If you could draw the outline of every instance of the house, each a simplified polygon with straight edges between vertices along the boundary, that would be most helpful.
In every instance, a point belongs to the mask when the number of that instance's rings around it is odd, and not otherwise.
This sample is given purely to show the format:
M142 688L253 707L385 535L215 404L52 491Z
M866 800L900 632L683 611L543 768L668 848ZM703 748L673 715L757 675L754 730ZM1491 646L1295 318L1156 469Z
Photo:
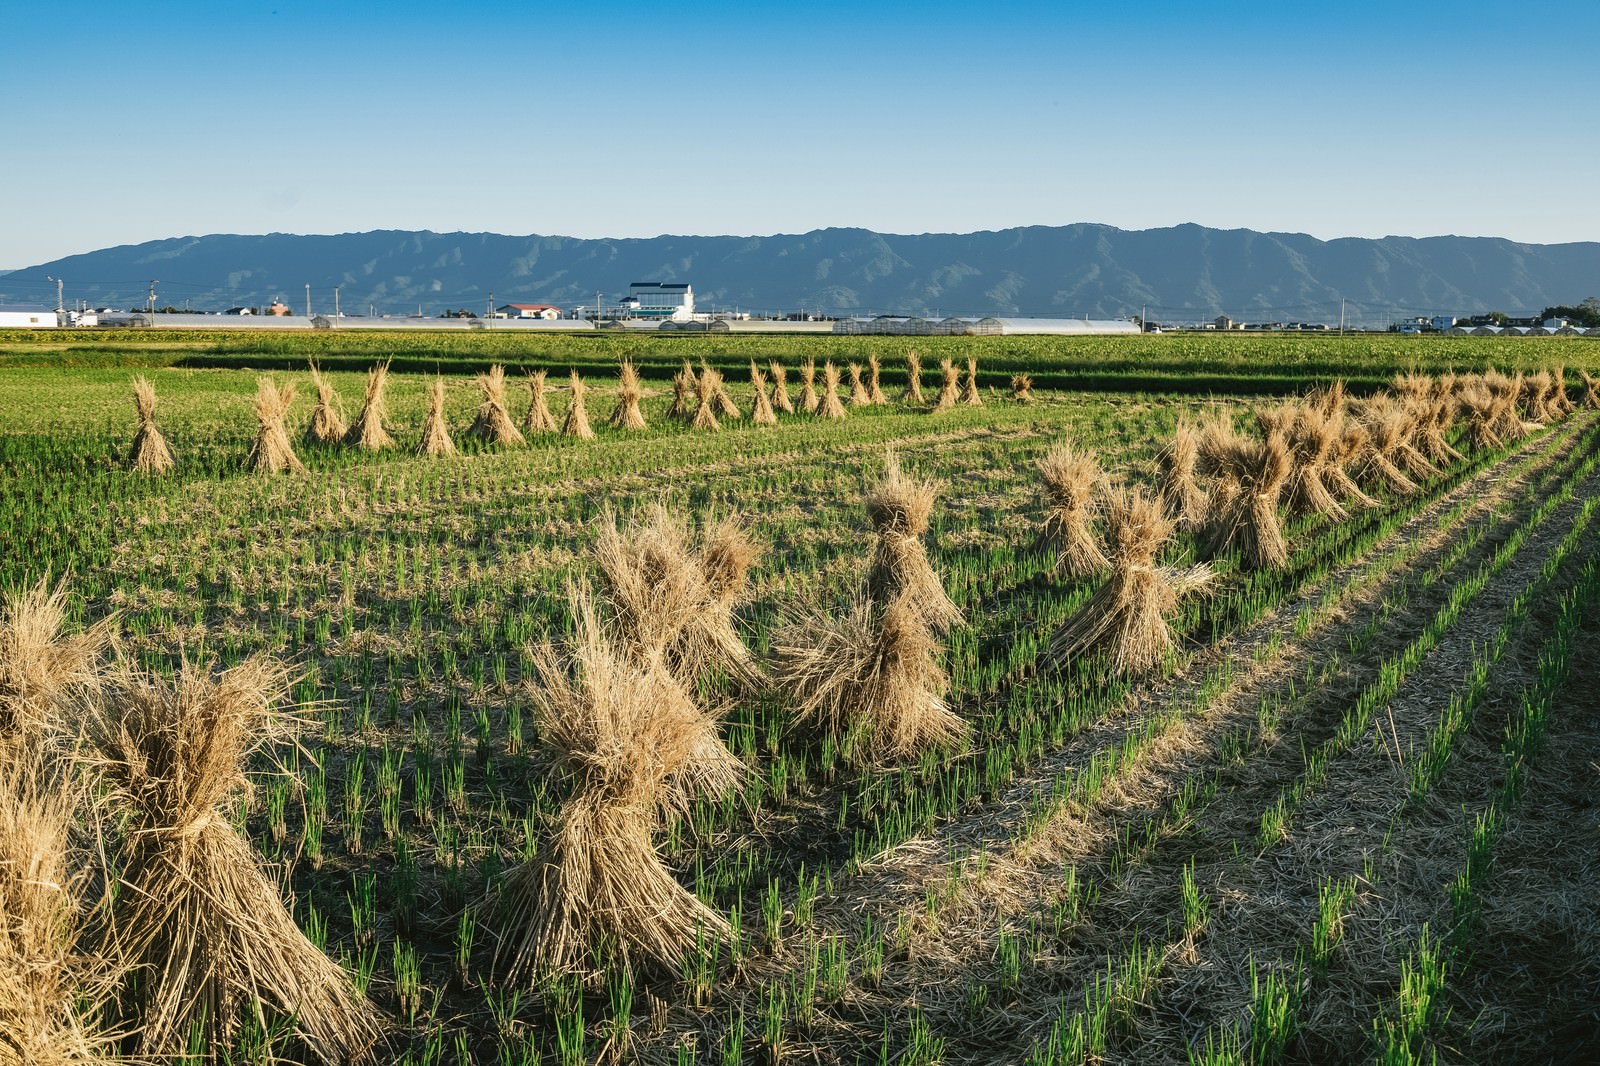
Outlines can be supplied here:
M623 302L631 316L687 321L694 317L694 299L691 285L684 283L634 282L629 285L629 292Z
M241 307L232 307L227 309L223 314L235 316L253 315L255 312L253 308L240 306Z
M292 313L290 307L279 300L275 299L268 308L267 314L271 316L276 316L281 317L288 316Z
M0 328L56 328L60 325L58 316L55 310L41 305L10 305L0 304Z
M528 319L558 320L563 316L560 308L552 305L538 304L522 304L510 303L496 308L497 317Z
M1218 315L1213 322L1213 328L1220 330L1232 330L1236 328L1234 321L1228 315Z

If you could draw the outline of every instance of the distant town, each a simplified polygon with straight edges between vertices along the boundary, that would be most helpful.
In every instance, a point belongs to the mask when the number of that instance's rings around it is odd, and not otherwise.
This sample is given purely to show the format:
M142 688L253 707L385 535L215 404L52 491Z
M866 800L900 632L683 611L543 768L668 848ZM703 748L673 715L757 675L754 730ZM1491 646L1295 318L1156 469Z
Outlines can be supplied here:
M1343 323L1239 320L1225 314L1207 320L1161 321L1138 314L1124 318L993 316L933 316L909 314L832 315L818 311L758 314L743 310L698 310L692 285L684 282L637 281L609 304L600 291L593 302L566 307L540 302L487 303L481 313L467 308L447 309L435 315L411 315L347 314L340 310L336 288L331 312L313 313L308 285L303 313L279 297L264 306L237 306L209 311L158 305L155 283L151 284L146 308L65 308L59 284L57 306L0 304L0 328L311 329L399 330L446 329L573 331L609 330L706 332L827 333L849 335L1109 335L1187 331L1214 332L1379 332L1465 336L1600 336L1600 305L1592 298L1577 306L1548 308L1541 315L1516 317L1493 311L1466 317L1436 316L1400 317L1381 329L1346 329Z

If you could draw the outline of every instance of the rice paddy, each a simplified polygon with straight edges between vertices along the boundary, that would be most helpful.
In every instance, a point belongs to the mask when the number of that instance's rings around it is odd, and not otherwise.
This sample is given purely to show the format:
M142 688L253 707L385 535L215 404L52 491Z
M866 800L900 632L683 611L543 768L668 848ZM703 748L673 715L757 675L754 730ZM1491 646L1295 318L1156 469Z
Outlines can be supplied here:
M1589 686L1600 607L1600 420L1584 342L1190 339L1048 342L998 338L624 339L381 338L309 337L242 352L225 336L177 348L136 336L28 353L31 340L0 338L1 392L0 718L0 1061L663 1063L1493 1062L1580 1058L1600 1040L1600 890L1582 872L1600 834L1592 809L1600 720Z

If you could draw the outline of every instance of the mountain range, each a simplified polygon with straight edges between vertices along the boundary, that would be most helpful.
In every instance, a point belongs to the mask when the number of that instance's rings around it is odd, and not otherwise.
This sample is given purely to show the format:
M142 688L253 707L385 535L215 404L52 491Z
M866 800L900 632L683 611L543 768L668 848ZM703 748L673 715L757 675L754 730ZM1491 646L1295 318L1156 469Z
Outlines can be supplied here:
M1156 320L1192 320L1225 313L1248 320L1336 321L1343 300L1352 321L1401 314L1528 313L1600 293L1600 243L1526 244L1498 238L1449 236L1319 239L1307 235L1185 225L1140 231L1080 224L954 234L894 235L853 228L822 229L795 235L579 239L558 236L382 231L329 235L216 235L181 237L92 251L0 275L0 302L55 302L47 275L64 278L69 305L143 307L154 278L158 304L207 310L265 305L277 297L301 311L309 283L314 311L331 311L337 285L345 313L435 314L457 306L479 312L494 303L593 304L598 290L612 303L635 281L689 282L700 307L753 311L1122 317L1148 310Z

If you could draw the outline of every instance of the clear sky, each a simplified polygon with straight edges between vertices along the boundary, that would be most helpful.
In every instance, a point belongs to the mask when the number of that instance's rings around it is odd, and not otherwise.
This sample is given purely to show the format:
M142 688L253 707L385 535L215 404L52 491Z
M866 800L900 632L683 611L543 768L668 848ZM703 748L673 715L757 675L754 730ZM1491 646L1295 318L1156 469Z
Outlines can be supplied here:
M19 267L101 247L190 234L430 229L601 236L795 232L835 225L894 232L961 231L1090 221L1138 229L1186 223L1339 236L1481 234L1541 243L1600 239L1600 136L1593 3L946 3L644 3L629 5L234 2L110 4L24 1L7 5L0 92L9 122L0 152L0 267Z

